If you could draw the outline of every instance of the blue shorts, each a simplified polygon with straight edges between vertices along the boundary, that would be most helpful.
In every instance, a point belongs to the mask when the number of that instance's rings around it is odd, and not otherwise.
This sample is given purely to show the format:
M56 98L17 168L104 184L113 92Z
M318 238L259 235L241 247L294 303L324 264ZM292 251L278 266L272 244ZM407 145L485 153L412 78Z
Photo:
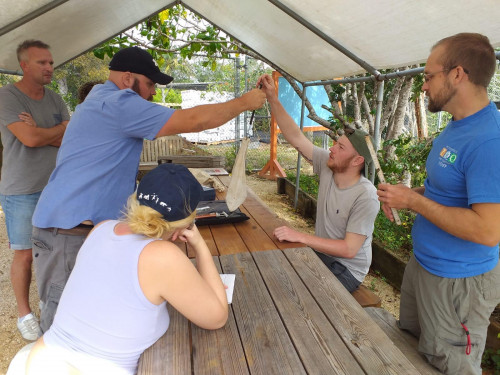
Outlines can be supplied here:
M0 195L0 203L4 211L8 237L9 238L10 248L14 250L26 250L32 248L31 235L32 237L32 218L36 205L42 192L36 192L38 193L23 195Z

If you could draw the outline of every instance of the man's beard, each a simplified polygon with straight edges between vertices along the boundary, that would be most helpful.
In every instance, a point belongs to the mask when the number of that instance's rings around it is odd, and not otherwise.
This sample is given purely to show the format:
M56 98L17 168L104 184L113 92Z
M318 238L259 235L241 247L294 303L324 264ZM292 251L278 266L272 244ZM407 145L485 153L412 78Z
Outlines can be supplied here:
M433 99L429 95L428 106L428 110L433 113L440 112L443 108L453 97L456 93L456 89L453 89L451 85L448 81L445 81L444 87L440 91Z
M331 163L328 164L328 166L332 171L334 174L337 173L341 173L345 172L348 168L350 163L355 156L356 155L354 155L349 158L345 160L339 164L333 164L335 163L335 159L333 159Z
M140 90L140 86L139 81L136 77L134 80L134 82L131 88L132 90L142 97ZM148 101L152 101L153 100L153 96L151 94L147 99Z

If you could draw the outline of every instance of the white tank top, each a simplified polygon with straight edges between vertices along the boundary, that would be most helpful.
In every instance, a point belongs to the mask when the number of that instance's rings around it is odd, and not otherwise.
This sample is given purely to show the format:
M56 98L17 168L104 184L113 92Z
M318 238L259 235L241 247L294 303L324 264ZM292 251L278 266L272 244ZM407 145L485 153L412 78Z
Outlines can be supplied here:
M63 292L53 324L44 336L45 344L49 347L65 348L81 354L86 354L110 362L128 373L135 373L140 355L166 332L169 325L169 317L165 302L156 306L148 300L143 293L138 280L138 259L145 246L154 240L136 234L117 236L113 230L118 221L108 221L96 228L81 247L73 270ZM78 363L72 364L78 368Z

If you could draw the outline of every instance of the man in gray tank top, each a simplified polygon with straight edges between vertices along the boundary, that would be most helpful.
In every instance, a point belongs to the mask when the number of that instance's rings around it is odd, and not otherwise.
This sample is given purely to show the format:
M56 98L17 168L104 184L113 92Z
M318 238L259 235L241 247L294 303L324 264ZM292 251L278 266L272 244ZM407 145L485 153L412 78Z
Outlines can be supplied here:
M47 44L36 40L26 40L18 46L17 55L24 76L20 81L0 88L0 131L3 148L3 159L0 183L0 202L4 211L10 247L14 252L11 268L11 280L18 308L18 328L24 339L32 341L37 339L39 332L38 322L29 305L29 289L31 280L32 252L31 236L32 230L32 215L42 190L45 186L54 167L58 150L69 119L67 107L59 95L44 87L51 81L53 72L53 60Z
M380 208L375 186L365 177L372 161L365 139L365 131L348 129L328 151L315 146L308 140L294 121L288 114L278 99L272 77L265 75L260 77L257 84L262 84L273 113L286 140L309 162L313 164L313 169L320 177L315 231L315 235L298 232L286 226L275 228L274 234L278 240L304 243L314 249L319 257L330 269L349 292L356 290L368 272L372 258L371 244L375 218Z

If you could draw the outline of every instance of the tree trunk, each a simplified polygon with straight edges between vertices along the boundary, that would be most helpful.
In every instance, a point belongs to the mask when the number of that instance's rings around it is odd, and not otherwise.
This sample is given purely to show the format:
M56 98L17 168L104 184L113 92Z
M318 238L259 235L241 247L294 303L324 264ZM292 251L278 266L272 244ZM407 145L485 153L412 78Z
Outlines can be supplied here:
M364 93L361 99L362 101L362 105L364 112L365 112L368 125L369 134L373 135L374 133L374 128L375 124L374 123L374 119L371 113L371 109L365 94L364 96Z
M415 112L417 120L417 131L419 139L428 138L428 130L427 121L424 102L424 93L420 93L416 98L415 108Z
M361 115L360 100L358 97L358 93L357 86L355 83L351 83L351 88L352 98L354 110L354 123L358 129L362 127Z
M397 100L399 96L400 91L404 81L404 77L398 77L393 89L389 95L386 105L384 106L384 110L383 115L381 119L380 130L380 138L384 129L387 128L390 121L394 114L396 108ZM380 139L374 140L380 145Z
M385 140L395 139L401 135L404 123L404 117L409 97L411 93L412 81L414 80L411 78L404 78L404 83L398 95L397 102L392 121L388 126L388 129L386 135ZM388 146L384 147L385 151L385 160L394 159L395 146Z
M386 140L395 139L401 135L404 123L405 112L411 92L411 90L413 79L411 78L406 78L403 87L402 87L398 96L396 108L393 119L392 124L388 127L387 133Z

